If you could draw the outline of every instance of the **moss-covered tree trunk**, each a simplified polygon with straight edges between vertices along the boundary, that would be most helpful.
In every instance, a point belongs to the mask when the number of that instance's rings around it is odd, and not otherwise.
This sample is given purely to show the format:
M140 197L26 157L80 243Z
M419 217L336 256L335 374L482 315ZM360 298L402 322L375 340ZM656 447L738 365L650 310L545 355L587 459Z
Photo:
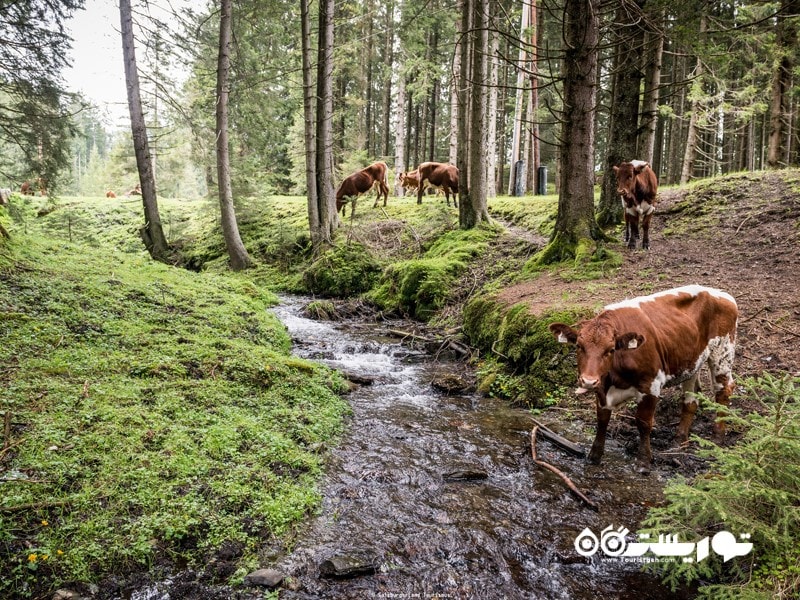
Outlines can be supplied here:
M575 257L583 252L588 242L593 247L593 240L602 236L595 219L593 186L594 140L594 118L596 87L599 0L566 0L564 12L564 40L565 44L563 68L564 86L564 107L562 115L560 190L557 218L552 239L538 259L543 263L557 262Z

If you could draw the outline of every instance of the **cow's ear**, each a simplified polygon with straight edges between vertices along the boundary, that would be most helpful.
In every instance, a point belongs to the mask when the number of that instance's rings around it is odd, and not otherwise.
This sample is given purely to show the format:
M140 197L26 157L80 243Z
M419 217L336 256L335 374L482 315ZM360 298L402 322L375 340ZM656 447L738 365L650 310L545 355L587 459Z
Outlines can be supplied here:
M636 349L644 343L645 339L641 334L630 332L617 337L616 342L616 350L629 349Z
M619 169L619 166L613 166L613 171L616 173L618 173Z
M548 327L556 339L561 343L566 343L575 344L578 334L576 330L570 326L562 323L553 323Z

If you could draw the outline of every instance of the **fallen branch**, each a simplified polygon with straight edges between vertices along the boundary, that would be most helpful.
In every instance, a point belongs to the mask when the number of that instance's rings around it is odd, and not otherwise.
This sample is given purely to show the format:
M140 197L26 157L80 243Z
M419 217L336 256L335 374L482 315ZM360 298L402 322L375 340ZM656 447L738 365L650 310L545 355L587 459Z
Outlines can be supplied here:
M435 341L430 339L413 333L400 330L393 329L389 329L388 332L393 335L405 339L409 338L414 341L418 341L428 343Z
M536 419L532 419L535 424L538 428L543 436L556 445L582 459L586 454L584 448L557 434Z
M537 458L536 447L536 437L539 427L535 426L531 433L531 449L533 461L538 465L552 472L560 477L571 491L590 508L595 511L599 511L598 505L581 492L568 476L552 465Z

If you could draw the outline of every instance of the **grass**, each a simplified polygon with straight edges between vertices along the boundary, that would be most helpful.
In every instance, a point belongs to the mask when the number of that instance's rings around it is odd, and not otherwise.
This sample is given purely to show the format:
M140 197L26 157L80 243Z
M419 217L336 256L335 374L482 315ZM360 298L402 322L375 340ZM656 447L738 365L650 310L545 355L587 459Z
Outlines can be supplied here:
M319 504L317 485L326 446L340 431L347 404L336 394L345 388L339 376L323 367L289 356L290 341L282 325L267 310L276 298L247 277L211 272L199 274L149 261L133 236L140 216L131 207L89 199L72 199L45 217L35 219L36 204L20 205L10 226L13 242L4 247L0 274L2 351L0 412L9 416L11 428L2 457L0 487L0 597L33 597L69 581L96 582L110 572L118 574L165 563L205 564L222 545L235 548L235 564L223 576L236 582L257 565L257 552L266 539L284 535ZM175 222L189 229L181 215L198 209L198 204L172 206Z

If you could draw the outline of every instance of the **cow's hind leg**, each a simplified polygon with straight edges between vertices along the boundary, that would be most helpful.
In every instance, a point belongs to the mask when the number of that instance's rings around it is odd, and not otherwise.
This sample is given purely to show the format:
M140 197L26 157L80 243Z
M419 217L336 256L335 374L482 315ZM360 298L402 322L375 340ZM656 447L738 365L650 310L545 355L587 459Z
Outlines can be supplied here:
M603 455L608 424L612 413L610 409L603 408L598 401L597 410L597 426L596 435L589 454L588 459L592 464L600 464Z
M698 373L682 384L683 394L683 399L680 422L678 426L676 438L678 443L682 446L688 442L688 435L696 413L698 406L696 395L698 388Z
M732 369L735 351L734 342L727 336L720 340L711 351L707 363L711 372L712 383L714 387L716 402L726 408L729 404L730 396L734 388L734 381L732 375ZM715 436L720 440L725 436L725 422L718 417L715 422L714 429Z
M659 398L650 394L646 394L638 404L636 416L636 423L640 435L638 455L637 458L639 465L639 473L646 474L650 472L650 465L652 461L652 454L650 442L650 435L653 427L655 410Z

